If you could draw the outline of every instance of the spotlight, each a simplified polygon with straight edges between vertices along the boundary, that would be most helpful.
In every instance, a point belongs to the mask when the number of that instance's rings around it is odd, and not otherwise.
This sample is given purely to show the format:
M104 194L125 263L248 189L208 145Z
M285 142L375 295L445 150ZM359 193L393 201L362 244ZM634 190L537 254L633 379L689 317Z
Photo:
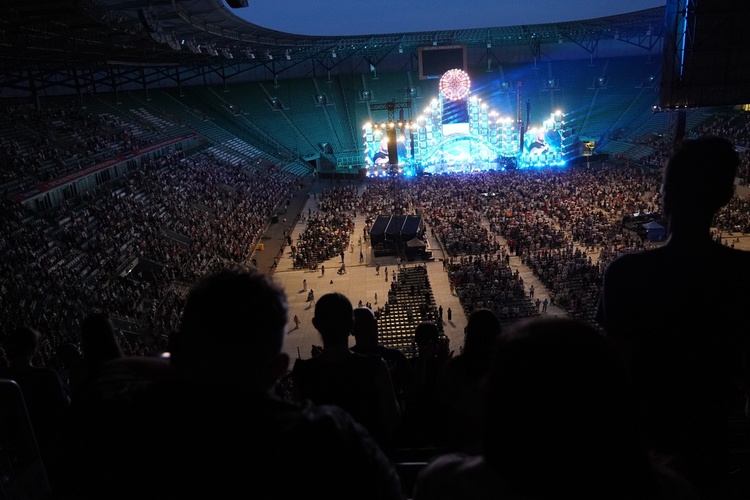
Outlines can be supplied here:
M291 60L291 57L289 49L288 48L285 52L285 56L286 60Z
M335 50L332 50L331 53L331 57L333 58L337 58L337 54Z

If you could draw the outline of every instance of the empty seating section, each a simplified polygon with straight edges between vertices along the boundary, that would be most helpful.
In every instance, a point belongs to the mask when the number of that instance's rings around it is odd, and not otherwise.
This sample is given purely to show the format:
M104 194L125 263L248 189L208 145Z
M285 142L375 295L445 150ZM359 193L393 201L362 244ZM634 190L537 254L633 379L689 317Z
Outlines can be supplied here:
M608 136L614 139L628 136L632 131L643 123L648 119L648 115L644 114L644 110L653 109L658 103L658 96L657 89L653 87L644 87L638 90L638 94L632 101L616 122L610 126L610 132Z
M414 331L417 325L423 321L435 322L443 332L437 313L437 308L427 273L426 267L418 265L414 267L403 267L398 270L397 281L392 281L385 306L377 310L379 343L383 345L401 350L408 357L416 356L416 347L414 343Z
M210 87L185 90L185 95L188 101L200 105L201 113L208 117L208 121L216 128L207 130L214 143L211 147L212 153L224 160L236 165L247 164L257 157L278 162L279 158L266 153L259 147L250 142L261 144L271 150L279 150L278 144L258 135L255 129L246 121L238 119L242 116L242 110L231 101L230 92L219 92Z
M394 100L398 102L404 102L407 97L406 92L411 87L409 73L405 71L401 72L378 74L376 79L372 76L366 76L364 77L368 90L370 90L370 98L369 103L384 103ZM428 88L433 91L427 93L432 97L437 97L437 80L427 81L420 81L420 85ZM419 107L419 100L415 100L412 111L414 119L422 111ZM364 90L364 82L360 81L359 84L360 91ZM398 112L394 118L399 119ZM383 116L381 121L385 121L385 116Z
M360 145L362 141L361 134L361 125L357 121L353 104L358 98L358 88L346 84L351 80L345 80L340 77L328 80L318 79L318 88L323 90L328 105L326 109L334 126L334 130L338 132L337 137L339 146L337 154L358 153L361 149Z

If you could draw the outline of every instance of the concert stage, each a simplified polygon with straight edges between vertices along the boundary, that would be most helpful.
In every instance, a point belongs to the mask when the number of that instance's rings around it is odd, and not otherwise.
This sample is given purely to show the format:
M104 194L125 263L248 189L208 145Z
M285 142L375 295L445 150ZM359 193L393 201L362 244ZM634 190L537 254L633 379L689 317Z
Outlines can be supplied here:
M528 122L528 108L526 121L521 120L520 111L516 117L502 117L479 97L471 94L469 76L459 70L449 70L441 79L440 92L415 120L411 119L411 102L399 103L393 101L372 109L388 111L388 119L381 122L368 122L362 127L367 175L371 177L461 173L531 168L560 167L566 164L566 152L574 139L565 128L564 113L554 110L542 124L532 126ZM516 95L521 96L521 84ZM394 115L398 108L398 120Z

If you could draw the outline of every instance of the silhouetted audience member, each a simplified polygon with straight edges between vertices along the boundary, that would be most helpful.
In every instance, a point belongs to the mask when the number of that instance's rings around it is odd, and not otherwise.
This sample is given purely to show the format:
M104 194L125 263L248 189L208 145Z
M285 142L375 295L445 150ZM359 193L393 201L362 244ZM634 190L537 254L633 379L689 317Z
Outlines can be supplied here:
M99 369L108 361L124 357L124 353L117 338L113 323L106 313L92 313L85 317L81 325L80 333L82 357L80 362L71 372L71 385L74 399L77 396L81 397L87 390L88 384L97 379Z
M367 307L359 307L354 309L353 316L352 334L355 339L355 344L351 349L354 353L365 354L376 354L385 360L388 366L395 392L400 403L403 403L405 395L413 380L413 371L408 359L401 350L379 344L377 320L372 310Z
M111 412L93 411L81 455L92 457L82 462L74 498L155 499L270 497L294 499L325 498L402 499L400 481L391 462L364 428L338 407L286 402L273 395L276 382L287 370L289 358L282 350L288 318L288 304L282 288L269 276L254 269L232 268L205 276L189 292L179 330L172 335L168 375L155 377L150 384L124 393L125 402ZM132 364L127 358L108 363Z
M404 426L402 437L410 446L421 447L429 447L436 446L438 440L437 433L440 427L439 422L437 384L438 379L445 365L452 355L448 350L448 337L440 337L438 326L434 323L429 321L423 321L415 327L414 342L417 348L417 356L410 359L414 374L414 380L407 396Z
M606 268L598 319L620 350L631 374L645 415L651 446L694 484L704 498L718 498L727 493L732 466L728 454L728 416L741 414L744 397L738 387L748 388L748 373L745 365L750 341L744 312L750 301L750 253L732 249L713 240L710 231L713 215L732 198L739 159L732 144L721 138L704 138L685 141L670 158L663 173L662 194L663 211L668 220L668 241L663 247L643 252L623 255Z
M28 326L21 326L9 332L3 342L9 366L0 369L0 379L12 379L20 387L39 449L53 487L58 478L58 468L61 457L60 453L63 422L70 403L68 392L61 377L53 368L34 366L34 360L39 348L41 336L38 331Z
M443 423L441 435L446 446L452 449L470 452L478 451L481 436L479 431L484 401L482 387L483 381L491 365L494 348L501 331L500 322L492 310L483 308L472 311L467 324L463 349L459 355L448 361L438 381L438 396L440 400L440 409L439 416Z
M387 365L379 355L354 353L348 346L348 338L352 330L353 316L352 304L347 297L339 293L327 293L320 298L316 304L312 323L321 335L323 346L319 354L308 359L296 359L291 375L297 397L309 399L315 403L336 405L347 411L373 435L379 443L389 451L393 445L393 440L400 423L400 410Z
M483 426L482 453L478 455L455 453L438 456L421 470L413 494L413 500L484 499L509 498L520 500L543 499L671 499L695 499L695 494L686 481L670 470L657 468L650 461L648 451L638 425L630 386L625 372L613 349L599 332L581 321L564 318L534 318L516 323L510 332L502 335L488 374L485 398L485 422Z
M82 359L82 354L77 343L68 341L62 344L56 349L55 356L59 364L57 368L58 374L62 380L65 387L69 398L71 396L71 377L73 372L78 369L78 366Z

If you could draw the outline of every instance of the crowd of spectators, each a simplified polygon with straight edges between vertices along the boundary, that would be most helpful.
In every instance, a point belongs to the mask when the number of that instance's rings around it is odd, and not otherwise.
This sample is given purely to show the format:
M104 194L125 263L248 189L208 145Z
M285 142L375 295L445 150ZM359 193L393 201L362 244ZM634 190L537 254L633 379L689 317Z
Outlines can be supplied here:
M350 240L354 227L353 215L356 214L358 199L356 186L337 187L324 190L317 196L319 210L307 217L305 228L290 249L294 268L315 269L323 262L344 252L350 246Z
M486 259L482 256L462 256L451 260L447 267L449 278L460 301L468 317L474 310L484 308L491 310L503 323L509 323L520 318L535 315L537 312L530 298L527 294L523 280L517 269L513 271L504 256L508 255L504 248L496 258L492 254Z
M504 321L534 313L535 305L512 301L524 296L517 285L506 287L484 277L496 275L508 254L519 256L548 288L551 302L575 316L593 320L603 270L609 262L621 254L655 246L645 236L625 227L622 220L635 214L660 214L659 193L660 171L633 166L619 167L604 165L596 168L575 168L566 170L526 171L449 176L428 176L400 182L392 179L380 179L369 181L359 201L354 200L354 190L348 191L345 202L339 208L344 210L359 206L369 215L387 215L392 210L409 210L423 215L433 234L450 257L454 257L449 270L461 302L468 313L476 307L476 301L493 309ZM737 197L717 214L716 225L719 232L739 232L750 226L750 207L747 200ZM503 298L515 297L506 307ZM483 269L489 263L493 263L491 269Z
M649 242L623 226L623 217L637 213L659 212L659 174L652 171L638 168L619 168L606 166L590 169L580 167L566 170L523 171L446 176L428 176L409 181L396 191L410 193L408 204L424 216L434 235L452 259L448 271L466 313L483 306L491 308L504 322L535 314L539 309L525 297L524 283L505 279L510 270L506 259L515 254L548 286L551 301L571 314L591 320L595 309L604 261L597 260L597 253L609 260L620 254L649 246ZM368 185L369 205L386 206L372 200L374 192L385 196L394 191L390 180L377 180Z
M71 102L54 103L43 107L14 103L0 108L0 121L4 124L0 132L0 157L4 168L0 172L0 185L5 194L24 189L39 183L56 178L107 159L145 146L159 137L157 130L145 124L126 120L114 114L95 114Z
M373 183L369 183L362 192L360 204L360 211L364 213L369 217L373 218L379 215L388 215L395 214L399 215L409 213L411 200L409 194L403 188L402 184L395 178L390 178L379 182Z
M77 342L86 318L105 310L114 323L132 325L133 335L113 331L124 356L148 355L166 349L172 333L179 330L187 291L203 277L230 264L246 262L275 210L296 189L299 179L278 169L249 169L228 164L210 156L173 153L143 163L129 175L69 199L66 203L42 213L34 213L22 205L4 202L0 219L0 323L6 328L22 325L42 332L33 360L38 364L62 369L61 347ZM660 212L658 172L636 168L617 169L603 166L564 170L490 172L471 175L429 176L400 181L391 179L371 181L361 196L355 185L324 190L318 197L318 211L307 218L307 226L291 249L295 267L312 267L347 250L358 212L368 215L413 211L423 215L448 256L445 269L467 314L487 310L503 324L538 313L517 270L512 271L508 260L514 254L544 283L553 302L575 316L592 321L605 268L621 254L649 247L649 243L622 225L622 217L638 212ZM743 232L750 226L750 201L736 196L714 219L718 231ZM426 308L418 315L438 333L442 327L442 314ZM444 364L446 356L435 344L428 348L431 362ZM87 148L103 147L92 128L88 141L78 138ZM35 173L34 165L20 163L9 167ZM19 144L9 143L6 154L16 154ZM437 406L440 386L432 388ZM430 444L440 444L439 436L431 436ZM440 367L433 369L437 385ZM128 148L132 138L122 136ZM414 288L410 295L424 291Z
M276 204L286 199L294 180L282 172L257 170L251 174L210 157L186 157L176 154L157 159L133 175L85 194L54 211L37 216L18 205L6 204L5 235L13 235L13 245L7 238L3 243L5 275L15 276L21 268L30 279L5 281L4 313L12 324L40 321L61 337L40 351L51 358L55 347L77 330L81 319L69 309L105 309L149 332L149 342L161 342L177 324L184 287L224 261L244 261ZM495 311L504 321L536 312L534 305L519 301L523 287L507 281L507 254L519 256L549 289L551 301L574 315L589 317L596 301L603 268L617 255L650 246L647 241L622 226L623 215L659 211L658 174L647 169L602 167L590 169L503 172L456 176L429 176L407 181L372 180L360 196L356 186L337 186L318 194L318 210L306 219L307 227L291 247L295 268L312 268L348 249L355 214L377 215L393 209L420 212L452 260L451 278L467 313L476 307L476 300ZM736 232L750 226L750 208L746 199L736 198L716 216L718 231ZM144 270L136 267L129 279L112 278L125 261L155 262ZM136 351L145 349L136 334L124 340ZM257 192L272 192L272 197L257 197ZM95 283L104 291L93 293Z
M131 175L88 192L44 213L36 214L21 205L6 202L3 211L0 245L2 275L0 311L3 325L28 324L45 333L39 353L45 364L54 364L57 347L75 338L83 315L95 311L106 311L113 316L120 330L131 332L120 339L127 354L143 354L164 345L168 333L176 328L185 288L207 272L228 262L243 262L247 260L277 206L290 196L298 181L296 177L276 169L249 170L228 164L209 156L186 156L176 153L147 162Z
M687 137L692 138L707 136L723 137L731 141L735 146L740 154L740 164L738 168L737 178L741 186L750 186L750 118L746 113L731 112L714 114L693 130L687 131ZM652 144L652 151L647 156L638 159L637 163L646 167L660 171L671 154L667 135L659 135Z
M388 179L369 181L358 203L347 198L344 208L358 207L370 216L412 211L423 215L431 230L449 256L481 256L488 261L503 248L498 236L502 238L509 252L520 257L550 289L551 301L573 315L591 319L596 304L603 268L618 255L654 246L645 236L625 227L623 219L638 214L653 214L658 217L660 210L659 188L661 164L669 155L669 149L658 143L653 146L657 154L640 162L656 168L643 168L634 163L621 167L603 165L597 168L580 168L561 171L482 173L469 176L427 176L406 183ZM744 231L750 226L750 203L740 195L721 209L714 220L718 238ZM702 126L700 133L734 130L731 136L741 137L745 126L744 117L718 118ZM495 287L485 284L472 286L472 291L462 290L465 308L470 311L475 307L468 298L492 293ZM496 312L505 317L501 306ZM585 253L594 253L594 260ZM739 169L742 180L742 164Z

